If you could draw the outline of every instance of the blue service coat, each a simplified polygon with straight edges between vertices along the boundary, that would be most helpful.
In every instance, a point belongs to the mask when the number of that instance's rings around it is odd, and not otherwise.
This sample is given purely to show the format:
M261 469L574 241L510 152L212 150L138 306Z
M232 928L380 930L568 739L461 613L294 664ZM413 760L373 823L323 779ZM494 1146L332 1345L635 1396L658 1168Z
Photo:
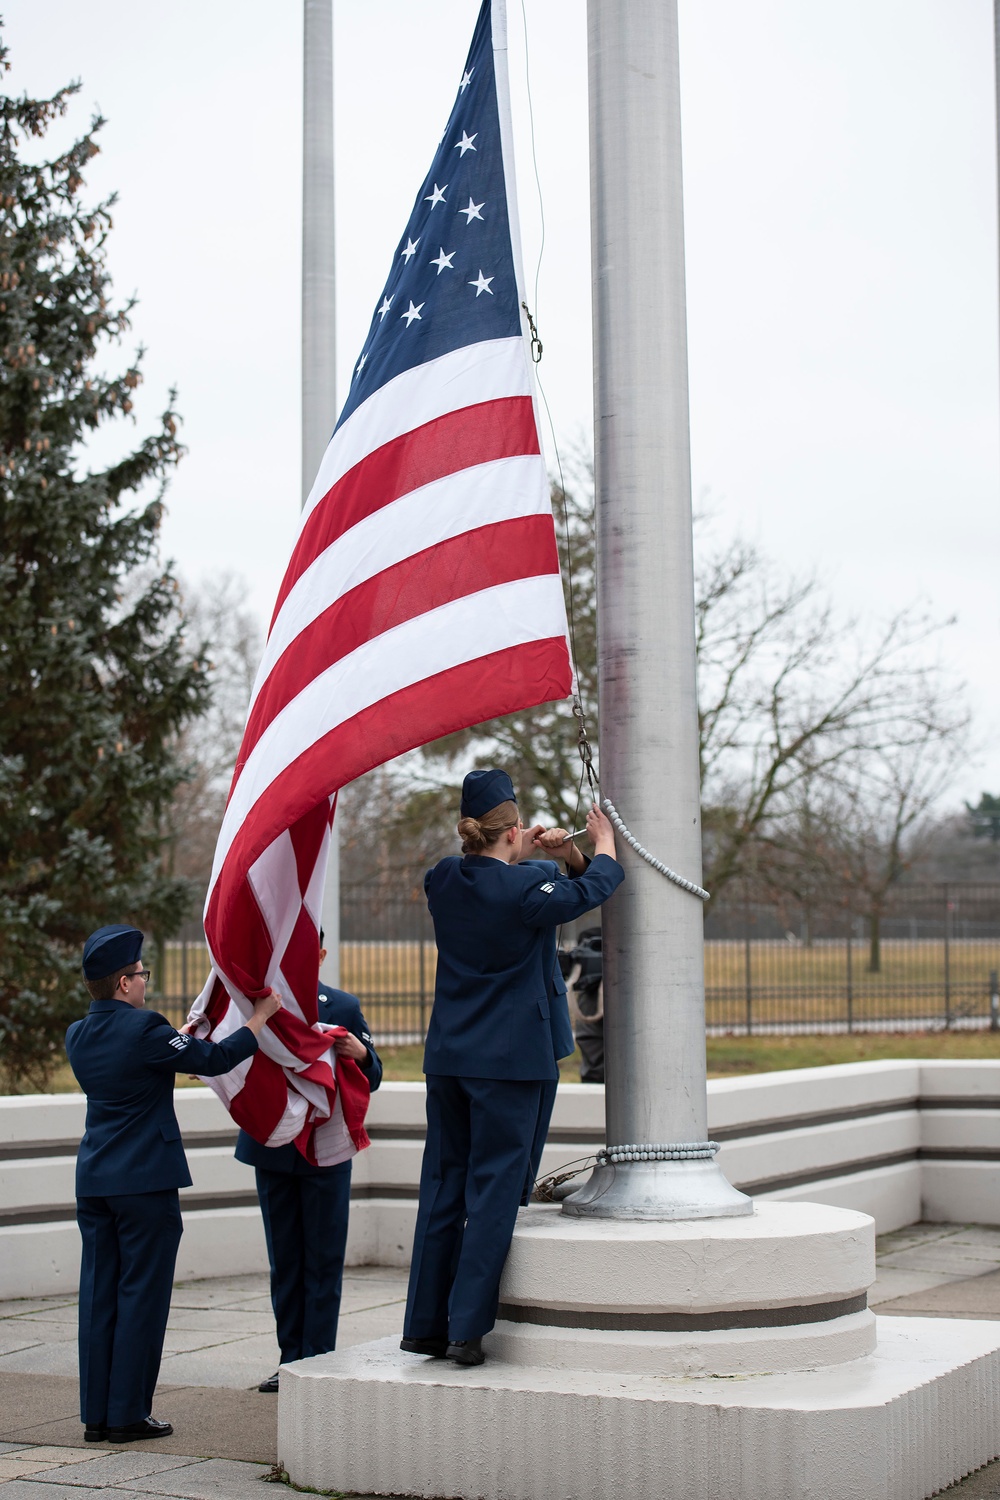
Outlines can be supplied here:
M257 1039L246 1026L217 1044L179 1033L163 1015L113 999L92 1001L88 1013L68 1028L65 1047L74 1073L87 1097L86 1129L77 1156L76 1193L79 1198L140 1194L188 1186L192 1183L173 1106L174 1073L180 1072L216 1076L226 1073L257 1051Z
M425 890L434 924L438 953L435 997L424 1055L424 1073L501 1080L557 1080L557 1058L571 1054L574 1044L565 998L565 985L556 961L555 929L603 903L624 879L623 867L609 855L597 855L582 874L567 877L553 861L539 860L510 865L489 856L474 855L442 859L425 877Z
M368 1081L371 1093L378 1089L382 1076L382 1065L373 1044L367 1023L362 1013L359 1000L352 994L320 983L318 997L318 1020L324 1024L344 1026L363 1042L368 1052L368 1061L358 1064ZM332 1167L321 1167L309 1163L293 1143L278 1147L269 1147L258 1142L241 1128L238 1136L235 1155L243 1163L272 1172L312 1175L338 1170L342 1164Z

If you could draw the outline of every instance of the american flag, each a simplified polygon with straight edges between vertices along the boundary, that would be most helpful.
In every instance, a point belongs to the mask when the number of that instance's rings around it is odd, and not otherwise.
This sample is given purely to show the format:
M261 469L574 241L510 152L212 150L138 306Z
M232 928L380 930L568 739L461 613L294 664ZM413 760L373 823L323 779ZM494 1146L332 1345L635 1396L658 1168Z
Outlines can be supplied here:
M287 1008L269 1024L257 1055L225 1078L210 1081L251 1135L275 1145L292 1140L320 1163L345 1158L360 1141L344 1123L329 1054L317 1032L318 925L335 794L340 787L396 755L472 724L569 694L572 676L548 482L539 442L531 364L523 328L502 0L484 0L448 123L396 250L352 377L352 386L303 511L300 532L277 599L218 843L204 918L214 971L197 1005L202 1034L222 1035L241 1023L253 997L277 988Z

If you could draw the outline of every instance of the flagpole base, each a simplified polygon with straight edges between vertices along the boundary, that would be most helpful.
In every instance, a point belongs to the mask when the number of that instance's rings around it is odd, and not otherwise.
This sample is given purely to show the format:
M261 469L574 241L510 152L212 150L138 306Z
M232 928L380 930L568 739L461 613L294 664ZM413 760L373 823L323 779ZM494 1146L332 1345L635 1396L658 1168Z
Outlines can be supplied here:
M865 1299L874 1275L874 1224L866 1214L824 1206L765 1202L750 1216L715 1217L715 1223L594 1221L566 1216L554 1206L531 1206L519 1214L501 1285L497 1323L489 1344L503 1360L545 1368L625 1370L652 1375L731 1375L838 1364L873 1352L876 1326Z
M575 1217L625 1220L667 1221L741 1217L753 1214L753 1201L729 1183L714 1157L688 1160L621 1162L596 1166L587 1182L562 1202L561 1213Z
M990 1460L1000 1447L1000 1334L996 1323L945 1319L887 1318L879 1320L879 1349L845 1366L726 1379L551 1368L511 1363L493 1352L491 1336L486 1336L487 1364L477 1369L400 1353L397 1336L283 1367L278 1396L278 1460L296 1486L352 1494L497 1496L520 1500L605 1500L608 1495L656 1496L660 1500L722 1495L737 1500L794 1500L834 1494L841 1500L889 1500L932 1496ZM392 1441L346 1442L343 1434L370 1430L373 1410Z
M605 1500L611 1493L682 1500L712 1495L742 1500L794 1500L833 1493L841 1500L930 1497L1000 1449L1000 1329L987 1322L873 1317L864 1304L874 1273L874 1222L866 1215L823 1205L764 1202L751 1218L718 1219L714 1224L589 1222L564 1217L556 1206L533 1206L520 1213L501 1287L498 1322L484 1338L485 1366L471 1367L401 1352L397 1336L282 1366L278 1397L278 1460L296 1486L353 1494L496 1496L519 1500ZM345 1443L344 1434L372 1427L372 1412L393 1441Z

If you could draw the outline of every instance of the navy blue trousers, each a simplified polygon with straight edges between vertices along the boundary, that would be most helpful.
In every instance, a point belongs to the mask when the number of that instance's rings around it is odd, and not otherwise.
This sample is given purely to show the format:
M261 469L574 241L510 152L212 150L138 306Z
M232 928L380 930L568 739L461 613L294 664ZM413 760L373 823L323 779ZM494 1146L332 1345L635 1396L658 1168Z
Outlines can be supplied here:
M538 1112L532 1140L528 1173L521 1200L522 1205L528 1205L538 1174L543 1150L545 1145L558 1087L558 1080L544 1081L539 1086L540 1090Z
M169 1310L176 1254L182 1231L177 1188L140 1194L77 1198L77 1220L83 1240L79 1303L79 1353L81 1417L86 1425L125 1426L150 1416Z
M350 1204L351 1160L315 1173L285 1173L255 1168L271 1272L271 1296L282 1363L328 1352L336 1347Z
M500 1280L530 1168L539 1125L543 1082L500 1080L427 1075L427 1129L404 1328L405 1336L418 1338L447 1336L464 1341L487 1333L495 1323Z

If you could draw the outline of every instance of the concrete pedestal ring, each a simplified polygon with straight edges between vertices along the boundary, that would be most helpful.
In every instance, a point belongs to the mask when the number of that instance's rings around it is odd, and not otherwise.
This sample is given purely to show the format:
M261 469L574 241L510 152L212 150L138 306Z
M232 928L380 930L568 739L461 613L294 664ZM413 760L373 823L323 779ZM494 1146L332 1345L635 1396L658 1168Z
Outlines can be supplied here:
M867 1309L867 1292L875 1277L873 1220L867 1215L821 1205L761 1202L750 1217L698 1222L620 1222L566 1218L553 1206L535 1206L520 1215L502 1281L495 1348L502 1357L549 1368L630 1369L656 1374L726 1374L816 1368L862 1357L874 1348L874 1319Z

